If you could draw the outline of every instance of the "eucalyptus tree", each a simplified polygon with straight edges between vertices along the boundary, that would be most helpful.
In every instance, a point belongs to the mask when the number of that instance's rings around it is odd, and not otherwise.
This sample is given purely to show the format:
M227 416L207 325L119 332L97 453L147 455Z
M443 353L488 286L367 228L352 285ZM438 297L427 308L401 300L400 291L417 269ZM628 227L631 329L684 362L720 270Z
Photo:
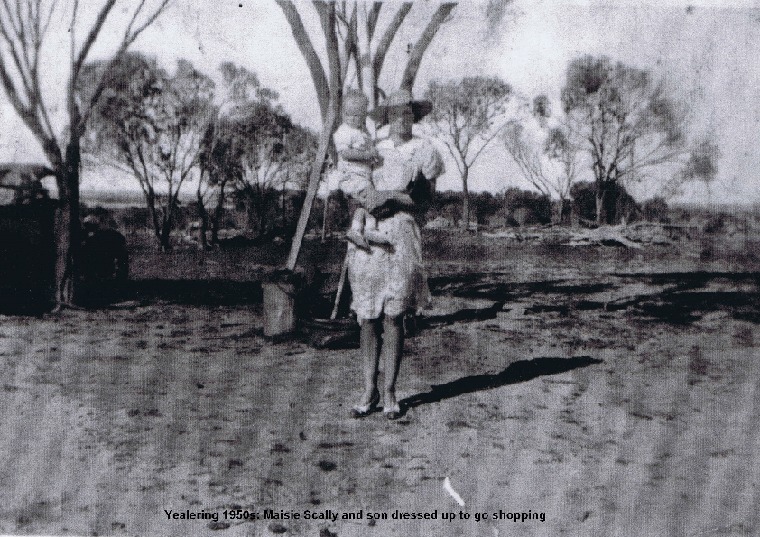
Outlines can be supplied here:
M117 64L104 66L100 61L86 66L88 72L95 74L106 68L104 95L90 118L86 149L102 163L120 169L133 176L138 183L150 214L155 235L163 251L171 249L171 233L176 222L180 191L190 178L200 179L198 171L202 148L202 141L216 113L214 103L214 82L185 60L179 60L173 74L158 66L155 59L132 53L125 55Z
M74 0L70 2L59 2L55 0L17 0L1 2L0 11L0 82L13 108L39 143L55 175L60 201L57 230L56 273L55 300L59 307L73 303L79 266L80 222L79 204L80 200L79 190L81 159L81 140L85 133L89 118L102 95L105 85L102 79L94 81L91 92L84 99L79 92L84 66L116 12L127 13L126 24L120 32L111 53L110 63L117 63L142 33L166 10L171 0L143 0L136 4L125 1L105 0L95 5ZM61 94L53 96L43 94L45 72L40 61L47 47L58 46L60 36L55 33L68 36L69 50L58 56L67 73ZM94 12L94 17L82 17L85 8ZM58 109L66 110L60 117L53 113ZM82 20L90 21L86 27L82 25ZM60 76L52 71L49 76Z
M432 134L444 143L457 167L462 183L463 195L462 228L467 229L470 220L469 171L482 153L499 134L506 124L507 104L513 93L511 85L498 78L477 76L443 82L431 81L424 97L432 102L432 110L426 119L426 123Z
M550 101L546 95L539 95L533 99L532 106L527 103L520 107L521 112L508 122L501 137L503 145L519 169L522 176L537 190L543 195L557 200L554 221L561 222L564 213L565 205L570 196L571 187L578 178L581 166L582 140L569 128L565 118L561 115L552 113Z
M650 71L629 66L606 57L584 56L571 61L567 69L565 84L562 90L563 109L573 133L584 140L583 146L591 160L591 167L596 189L596 223L608 223L614 221L614 202L607 199L611 192L622 191L617 187L640 180L647 174L656 171L663 175L663 168L683 166L690 153L686 138L687 108L671 96L664 82L656 79Z
M438 2L432 7L427 3L402 2L330 2L314 0L310 11L306 3L296 3L291 0L276 0L290 27L295 41L308 67L317 96L323 126L306 196L287 263L288 268L293 269L296 263L325 160L330 148L330 140L340 118L343 91L347 85L355 83L367 96L373 106L381 92L378 83L389 51L405 21L410 19L418 22L424 19L428 21L423 30L407 46L408 54L399 84L401 88L412 88L425 53L442 24L446 23L457 2ZM320 24L317 31L309 31L303 21L307 14L316 14ZM324 50L322 57L316 50Z

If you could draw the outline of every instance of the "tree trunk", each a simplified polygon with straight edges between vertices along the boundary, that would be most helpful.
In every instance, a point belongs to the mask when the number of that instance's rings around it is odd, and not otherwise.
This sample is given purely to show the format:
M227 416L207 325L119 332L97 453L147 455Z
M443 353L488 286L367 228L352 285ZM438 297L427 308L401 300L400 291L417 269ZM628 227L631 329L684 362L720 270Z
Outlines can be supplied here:
M217 199L217 203L211 220L211 245L217 245L219 241L219 237L218 237L221 218L223 214L225 197L225 182L220 182L219 187L219 191Z
M556 213L554 223L561 225L563 223L564 203L564 198L560 197L556 205Z
M258 214L258 218L259 236L266 236L269 230L269 221L267 217L267 210L268 206L266 198L267 194L266 191L262 193L261 202Z
M81 157L79 140L75 138L67 144L64 162L56 177L59 191L60 205L56 220L56 236L55 301L58 306L74 304L76 300L77 282L79 271L79 256L81 236L79 182L80 161Z
M465 168L464 172L462 174L463 196L463 207L461 225L462 230L465 231L469 230L470 214L470 203L469 196L468 181L469 169Z
M323 113L323 127L318 146L315 160L311 171L305 199L301 211L285 267L291 271L295 269L313 204L321 178L324 164L332 146L332 136L339 120L342 103L342 86L340 66L339 47L335 30L335 24L336 16L334 3L315 2L314 5L318 12L325 40L329 71L329 79L327 90L329 97L326 114ZM314 79L315 87L321 99L322 93L318 80Z
M296 266L311 211L312 206L318 187L322 172L322 167L326 159L331 137L336 125L335 107L329 107L328 117L324 124L315 160L311 172L304 202L300 212L299 218L287 261L286 268L292 271Z
M206 234L209 227L209 215L204 203L199 181L199 186L197 192L197 200L196 200L198 212L201 220L199 228L199 240L203 249L208 249L208 242Z
M404 2L400 7L387 27L376 47L374 58L372 59L373 69L373 77L376 82L379 80L383 67L386 55L399 29L407 15L413 6L413 2ZM375 104L377 101L377 89L378 91L377 83L374 89L375 95Z
M145 193L146 204L150 214L153 227L154 234L160 245L162 244L162 237L161 233L162 227L162 222L160 217L156 208L156 199L155 194L149 185Z
M159 238L160 244L162 251L167 252L172 249L171 240L171 236L170 236L173 225L172 211L170 207L166 209L167 213L166 212L161 226Z
M596 196L596 225L602 225L606 216L604 208L605 195L606 193L604 188L601 185L597 187Z
M246 198L243 203L245 207L246 215L246 231L255 236L256 236L258 231L257 228L256 210L252 196L246 192Z
M324 201L323 212L323 218L321 234L321 242L325 244L328 224L329 210L330 192L326 196Z
M296 7L292 0L275 0L285 16L288 22L295 41L309 69L317 94L322 119L324 120L327 116L330 96L329 83L321 62L317 54L306 30ZM334 14L334 4L331 8Z

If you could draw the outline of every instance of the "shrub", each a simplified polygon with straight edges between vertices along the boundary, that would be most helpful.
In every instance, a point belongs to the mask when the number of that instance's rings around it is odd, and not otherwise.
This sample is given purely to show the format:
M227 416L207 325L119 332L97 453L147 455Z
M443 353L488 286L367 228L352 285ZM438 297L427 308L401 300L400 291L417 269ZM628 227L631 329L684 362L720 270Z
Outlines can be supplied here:
M532 191L523 190L516 188L510 188L504 192L504 207L510 216L514 219L516 210L521 208L529 210L529 213L525 211L521 211L521 216L525 216L529 221L536 223L547 223L551 222L552 212L552 203L548 196ZM532 214L532 217L528 218L528 213Z
M606 193L603 208L603 224L616 224L621 222L623 218L628 222L635 220L639 212L638 205L622 185L612 182L606 185ZM596 220L596 185L592 182L580 182L573 185L570 192L573 205L573 211L581 218L588 220Z
M711 234L716 233L723 232L726 228L726 215L723 213L718 213L720 214L710 215L707 220L703 227L703 232Z
M97 206L91 209L83 207L81 215L84 218L88 216L94 216L98 221L101 227L105 228L116 229L118 226L113 211L101 206Z
M527 207L522 206L515 209L508 218L507 223L510 225L521 227L528 225L533 225L541 223L532 209Z
M480 225L486 225L490 224L492 219L502 206L502 201L489 192L482 192L480 193L471 194L471 206L477 222Z
M660 222L665 223L670 221L669 216L669 210L668 205L664 198L660 197L653 197L645 202L642 207L642 212L645 220L652 222Z
M588 220L595 220L596 216L596 188L594 183L590 182L579 182L572 185L570 193L573 212L581 218Z
M118 228L129 234L133 234L143 230L152 229L152 225L148 208L143 207L129 207L119 212L119 223Z

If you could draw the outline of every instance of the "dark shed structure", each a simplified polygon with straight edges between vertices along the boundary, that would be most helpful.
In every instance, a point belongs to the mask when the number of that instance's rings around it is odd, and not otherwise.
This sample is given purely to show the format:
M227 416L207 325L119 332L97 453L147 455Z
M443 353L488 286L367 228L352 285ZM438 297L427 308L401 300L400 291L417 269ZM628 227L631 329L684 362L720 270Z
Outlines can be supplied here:
M57 201L51 198L50 193L43 185L42 179L53 175L53 171L44 166L35 164L0 163L0 313L41 313L52 306L55 276L55 235L54 226Z

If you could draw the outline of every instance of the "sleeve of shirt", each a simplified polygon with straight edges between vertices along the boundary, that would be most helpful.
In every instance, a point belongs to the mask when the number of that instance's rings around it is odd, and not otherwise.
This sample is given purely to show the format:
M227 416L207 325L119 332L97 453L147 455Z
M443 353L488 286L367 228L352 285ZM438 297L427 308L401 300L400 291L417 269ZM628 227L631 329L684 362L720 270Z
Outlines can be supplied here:
M340 189L340 183L342 178L342 174L338 170L333 168L326 175L325 180L320 181L317 193L317 197L323 200L327 200L331 193Z
M445 172L445 166L442 158L439 152L434 148L432 144L428 142L422 145L420 149L421 169L420 170L427 180L432 180L440 176Z
M344 125L340 125L333 135L333 141L335 145L336 150L339 152L350 148L352 143L352 134L348 128Z

